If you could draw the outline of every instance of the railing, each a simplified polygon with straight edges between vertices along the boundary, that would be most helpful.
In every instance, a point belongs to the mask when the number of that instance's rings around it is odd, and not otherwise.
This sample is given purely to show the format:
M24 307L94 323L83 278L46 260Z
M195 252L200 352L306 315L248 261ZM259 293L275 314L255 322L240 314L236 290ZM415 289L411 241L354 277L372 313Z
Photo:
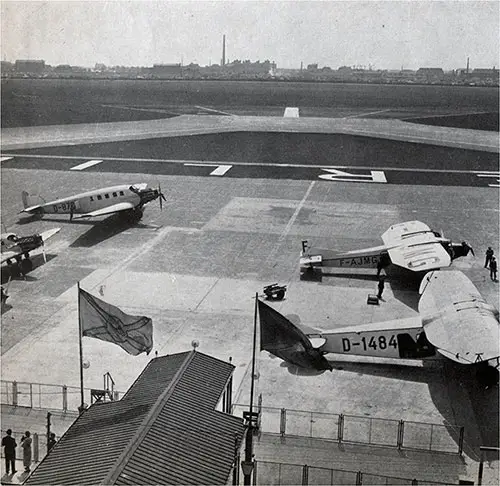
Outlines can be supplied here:
M71 386L50 384L34 383L0 380L1 392L0 403L7 405L28 407L33 408L67 411L77 411L81 401L81 395L80 388ZM88 404L93 403L92 396L93 389L84 388L84 402ZM120 392L112 391L114 400L119 399Z
M341 443L357 443L393 447L400 449L413 449L462 454L463 449L464 427L450 425L414 422L410 421L328 413L294 410L260 406L258 421L260 425L259 431L274 434L332 440ZM248 405L233 404L233 414L239 416L248 409Z
M364 473L360 471L353 471L284 463L278 463L262 461L255 461L254 465L253 486L262 484L271 485L315 485L319 484L324 485L383 485L409 485L413 486L438 485L442 485L450 483L435 482L424 480L420 480L416 478L405 478Z

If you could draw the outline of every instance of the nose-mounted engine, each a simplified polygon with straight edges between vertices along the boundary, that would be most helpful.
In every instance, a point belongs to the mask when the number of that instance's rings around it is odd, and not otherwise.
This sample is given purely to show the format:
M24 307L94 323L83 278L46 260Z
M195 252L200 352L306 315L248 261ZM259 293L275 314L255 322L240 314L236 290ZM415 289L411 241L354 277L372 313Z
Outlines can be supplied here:
M159 198L160 202L160 209L162 206L162 201L166 200L159 186L158 189L146 188L138 188L134 186L130 186L130 190L138 194L141 200L140 205L142 207L147 203L155 200Z

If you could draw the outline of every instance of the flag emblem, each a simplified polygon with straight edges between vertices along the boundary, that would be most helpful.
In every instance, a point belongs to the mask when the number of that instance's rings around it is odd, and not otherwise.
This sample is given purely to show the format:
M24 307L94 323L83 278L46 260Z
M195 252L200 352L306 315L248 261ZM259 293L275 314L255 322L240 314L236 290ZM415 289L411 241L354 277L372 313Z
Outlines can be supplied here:
M152 349L153 345L153 334L152 319L145 316L132 316L125 313L115 306L109 304L79 288L79 317L81 325L82 336L91 337L105 341L115 343L121 347L128 353L135 356L143 352L149 353Z

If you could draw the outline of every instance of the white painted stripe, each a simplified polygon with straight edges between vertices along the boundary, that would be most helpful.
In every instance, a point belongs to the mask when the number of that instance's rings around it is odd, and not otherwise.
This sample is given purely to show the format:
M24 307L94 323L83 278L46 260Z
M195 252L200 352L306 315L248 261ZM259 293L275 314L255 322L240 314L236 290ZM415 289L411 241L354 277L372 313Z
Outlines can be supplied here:
M219 165L215 170L210 173L210 175L215 176L222 176L232 168L232 165Z
M187 166L208 167L216 167L216 169L211 172L210 175L217 176L222 176L233 167L231 166L233 165L212 164L198 163L184 163L183 165Z
M0 160L0 162L4 162L9 160L14 158L12 157L1 157Z
M283 117L288 118L299 118L299 108L297 107L286 107L284 113Z
M98 164L103 162L103 160L91 160L86 162L71 168L69 169L72 170L83 170L87 168Z

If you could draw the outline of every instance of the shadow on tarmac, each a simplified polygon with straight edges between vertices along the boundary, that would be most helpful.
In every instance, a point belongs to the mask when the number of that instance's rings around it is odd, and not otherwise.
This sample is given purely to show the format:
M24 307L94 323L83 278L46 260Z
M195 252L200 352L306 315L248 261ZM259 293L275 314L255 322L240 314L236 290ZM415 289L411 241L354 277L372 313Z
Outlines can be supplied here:
M38 255L30 255L30 259L33 263L33 269L24 276L17 273L8 265L2 266L1 271L1 281L2 285L6 284L10 280L37 281L38 279L30 275L30 273L39 267L44 265L45 261L43 257L43 253ZM46 253L46 259L48 264L52 260L58 256L54 254Z

